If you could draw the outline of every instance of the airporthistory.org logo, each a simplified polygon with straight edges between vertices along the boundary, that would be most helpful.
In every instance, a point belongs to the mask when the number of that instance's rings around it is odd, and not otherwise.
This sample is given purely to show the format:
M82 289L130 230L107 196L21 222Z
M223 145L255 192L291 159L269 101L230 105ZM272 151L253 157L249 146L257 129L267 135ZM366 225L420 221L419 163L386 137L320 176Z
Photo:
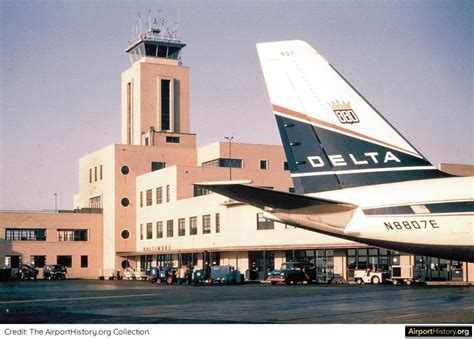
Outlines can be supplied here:
M341 123L346 124L350 124L359 123L360 121L358 117L352 108L349 101L346 101L348 102L336 100L328 103L337 117Z
M410 325L405 325L405 338L420 337L425 337L434 338L432 337L441 338L450 338L455 337L472 338L472 326L460 325L443 326L433 325L425 325L421 326L417 325L414 326Z

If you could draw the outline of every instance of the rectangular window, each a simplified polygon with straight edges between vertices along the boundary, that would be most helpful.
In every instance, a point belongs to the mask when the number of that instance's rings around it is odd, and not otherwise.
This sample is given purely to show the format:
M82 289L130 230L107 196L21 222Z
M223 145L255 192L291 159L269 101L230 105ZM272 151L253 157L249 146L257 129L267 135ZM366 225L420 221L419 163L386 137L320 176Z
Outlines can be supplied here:
M257 216L257 230L265 230L274 229L274 221L270 220L267 219L263 217L263 213L258 213Z
M32 255L30 258L30 262L31 266L38 268L42 268L45 266L46 262L46 256L42 255Z
M94 181L97 182L97 167L94 167Z
M190 217L190 226L189 224L190 230L190 235L196 235L197 233L197 217Z
M103 178L103 169L102 165L100 165L99 170L99 179L102 180Z
M140 191L140 207L143 207L143 191Z
M130 82L128 83L127 84L127 144L132 144L132 83Z
M147 223L146 226L146 239L152 239L152 223Z
M143 224L140 224L140 240L143 240L144 236L143 238Z
M284 161L283 165L283 169L284 171L288 171L289 170L289 166L287 161Z
M164 162L152 162L151 165L151 170L152 172L155 171L162 169L166 167L166 163Z
M294 187L290 187L288 191L291 193L295 193L295 188Z
M22 264L22 256L14 255L6 255L5 258L4 267L7 268L20 268L20 267Z
M66 256L57 256L57 263L58 265L62 265L68 268L71 268L72 266L72 256L68 255Z
M170 95L170 80L162 79L161 80L161 130L166 131L167 131L171 130L170 111L170 102L171 104Z
M63 241L87 241L88 239L88 230L86 229L58 229L57 231L58 241L62 242Z
M5 231L5 240L8 241L46 241L46 229L19 229L7 228Z
M211 192L207 189L204 188L198 185L193 185L194 189L194 197L196 197L210 194Z
M147 146L149 145L149 137L145 137L144 140L144 145Z
M86 255L82 255L81 258L81 268L88 268L88 256Z
M156 204L162 204L163 200L163 188L161 187L157 187L156 190Z
M160 221L156 223L156 230L157 238L163 238L163 223L164 222Z
M185 236L185 220L184 218L180 218L179 220L178 218L178 236Z
M180 137L172 136L167 136L166 138L166 142L169 143L180 143Z
M221 214L217 213L215 215L215 223L216 233L220 233L220 215Z
M203 167L223 167L242 168L242 159L238 159L232 158L231 159L227 158L217 158L219 159L212 160L205 162L201 163Z
M260 169L263 170L267 170L268 168L268 161L266 160L260 160Z
M170 185L166 185L166 201L167 203L170 202Z
M203 234L210 234L211 232L211 216L209 215L203 215L203 225L202 223L203 230Z
M197 266L197 263L198 255L194 253L183 253L181 256L181 261L183 266Z
M92 168L90 168L89 171L89 183L92 183Z
M168 220L167 223L167 237L173 237L173 220Z
M152 204L152 190L150 189L146 191L146 206L151 206Z
M101 201L101 196L97 196L89 199L89 204L90 208L98 208L98 209L102 208Z

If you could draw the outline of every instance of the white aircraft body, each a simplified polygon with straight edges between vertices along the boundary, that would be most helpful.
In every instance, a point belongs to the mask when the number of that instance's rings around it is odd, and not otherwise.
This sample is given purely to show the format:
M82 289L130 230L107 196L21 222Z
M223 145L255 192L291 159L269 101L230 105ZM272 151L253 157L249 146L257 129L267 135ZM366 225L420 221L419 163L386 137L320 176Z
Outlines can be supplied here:
M259 57L290 170L296 193L282 192L251 186L249 182L213 182L197 184L216 192L262 209L266 218L309 230L371 245L409 253L470 262L474 262L474 237L473 230L474 208L474 177L456 177L437 170L396 130L315 50L304 41L284 41L257 44Z

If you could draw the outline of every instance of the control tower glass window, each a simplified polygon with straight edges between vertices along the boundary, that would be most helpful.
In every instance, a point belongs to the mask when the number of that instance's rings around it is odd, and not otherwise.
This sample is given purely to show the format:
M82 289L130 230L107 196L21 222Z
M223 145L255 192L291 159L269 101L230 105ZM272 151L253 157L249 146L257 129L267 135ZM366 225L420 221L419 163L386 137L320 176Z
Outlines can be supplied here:
M171 126L170 119L170 80L162 79L161 82L161 130L166 130L164 131L170 130L170 124Z

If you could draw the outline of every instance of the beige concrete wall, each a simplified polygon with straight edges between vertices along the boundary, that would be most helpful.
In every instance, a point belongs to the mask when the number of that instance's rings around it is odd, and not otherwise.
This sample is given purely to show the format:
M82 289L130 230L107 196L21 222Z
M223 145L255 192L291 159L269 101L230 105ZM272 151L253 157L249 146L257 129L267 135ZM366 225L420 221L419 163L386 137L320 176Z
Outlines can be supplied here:
M113 269L115 265L115 222L116 218L115 213L116 197L115 193L116 187L116 175L115 146L111 145L89 154L79 159L79 192L75 200L77 204L74 208L86 208L90 207L90 197L100 196L102 199L103 221L102 235L103 241L102 252L103 250L103 268L108 269ZM101 165L103 168L103 175L102 180L89 182L89 170Z
M28 213L0 212L0 265L4 265L6 255L21 255L24 264L30 264L30 256L35 255L46 255L46 264L57 264L57 255L68 255L72 256L72 268L68 268L69 278L97 278L103 266L103 255L102 246L103 242L102 231L102 214L92 213ZM46 229L46 241L5 241L5 228L31 228ZM58 229L88 229L88 241L59 241L57 233ZM81 256L88 255L88 268L81 268ZM41 268L39 277L42 278L42 270Z
M180 86L180 113L179 131L173 128L170 132L190 133L189 102L189 67L178 66L174 63L170 64L161 59L144 58L122 73L122 143L127 145L127 84L131 82L133 90L132 108L133 114L132 140L131 144L138 145L142 145L142 134L147 133L152 126L157 131L161 131L160 114L160 98L158 94L160 90L160 79L175 79L179 81ZM174 124L172 116L172 127Z
M238 249L244 251L248 250L298 248L314 248L315 244L322 248L331 248L339 246L349 246L350 242L312 232L294 228L286 228L283 224L275 223L275 230L257 230L257 213L262 212L254 207L242 204L228 208L222 204L229 199L214 193L210 195L187 199L140 208L137 213L137 235L140 231L139 226L144 224L144 240L137 239L137 251L144 253L167 253L175 251L190 252L205 250L214 251L230 251ZM189 235L189 218L197 216L198 235ZM203 234L203 217L207 214L211 215L211 234ZM185 218L186 236L178 236L178 218ZM174 236L170 238L166 237L166 220L173 220L174 230ZM155 225L159 221L163 221L164 238L157 238ZM153 230L152 239L146 239L145 227L146 223L153 223ZM215 232L215 213L220 213L221 227L220 233ZM138 184L139 191L142 184Z

